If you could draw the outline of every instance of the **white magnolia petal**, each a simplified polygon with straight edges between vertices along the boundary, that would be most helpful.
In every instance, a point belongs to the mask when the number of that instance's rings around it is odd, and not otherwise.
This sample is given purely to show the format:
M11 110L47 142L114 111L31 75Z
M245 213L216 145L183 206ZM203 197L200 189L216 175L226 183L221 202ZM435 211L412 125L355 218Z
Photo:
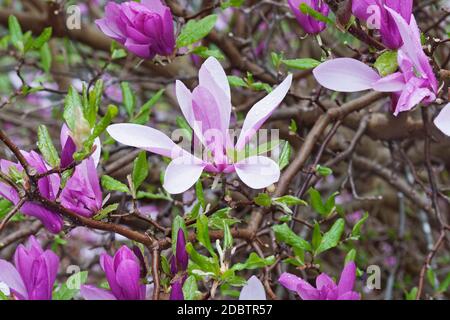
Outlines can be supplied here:
M186 155L175 159L170 162L166 169L164 178L164 182L163 186L165 190L172 194L178 194L183 192L187 190L195 184L200 177L206 164L201 161L193 156Z
M255 276L252 276L247 282L247 283L242 289L240 295L239 300L267 300L265 290L263 285L259 279Z
M438 116L434 119L434 123L438 129L448 136L450 136L450 103L449 103L442 109Z
M236 172L240 179L248 186L254 189L259 189L267 187L278 181L280 177L280 170L278 164L270 158L262 156L253 156L243 160L239 162L234 165Z

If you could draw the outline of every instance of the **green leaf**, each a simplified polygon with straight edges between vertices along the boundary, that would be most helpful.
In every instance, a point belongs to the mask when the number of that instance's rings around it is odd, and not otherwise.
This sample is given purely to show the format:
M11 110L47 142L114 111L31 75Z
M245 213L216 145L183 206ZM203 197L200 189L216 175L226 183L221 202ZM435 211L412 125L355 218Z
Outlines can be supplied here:
M228 81L230 85L230 86L235 87L246 87L248 86L246 82L241 78L237 76L227 76Z
M185 239L187 235L187 231L185 221L182 216L176 215L172 223L172 235L171 233L172 241L172 251L174 255L176 252L176 246L178 238L178 232L180 228L184 231Z
M321 62L311 58L305 58L301 59L294 59L282 60L282 63L288 67L288 68L300 70L308 70L316 67L321 64Z
M273 201L277 203L283 203L289 206L302 205L306 206L308 205L307 202L297 197L290 195L285 195L285 196L274 198Z
M289 165L291 155L292 151L292 147L290 146L289 142L286 141L283 146L279 159L278 164L279 162L280 171L282 170Z
M126 184L123 183L107 175L103 175L101 178L101 182L102 186L105 190L112 191L117 191L125 193L130 193L130 191Z
M38 129L38 140L37 145L46 162L52 166L53 168L58 167L60 163L60 159L57 151L51 139L50 135L46 126L41 124Z
M215 13L206 17L200 20L191 20L185 25L177 39L176 42L178 48L185 47L195 43L202 39L209 34L209 32L213 29L218 17Z
M46 73L49 73L50 71L52 59L52 56L50 48L48 44L49 43L44 43L40 49L41 66Z
M240 220L229 216L229 212L231 211L231 208L226 207L226 208L221 209L212 214L209 218L209 224L210 228L214 229L223 230L224 223L230 227L231 226L235 224L240 222Z
M298 128L296 121L293 119L291 119L289 128L289 132L291 133L295 133L297 132Z
M220 273L220 269L219 264L216 258L211 258L200 254L196 251L191 243L187 243L186 247L186 251L188 252L190 259L202 270L200 271L208 272L213 273L211 274L217 275Z
M315 250L315 254L317 255L321 253L337 246L344 231L345 223L344 219L340 218L339 218L333 225L329 231L324 234L321 240L319 247Z
M447 291L450 285L450 273L448 273L445 279L440 285L438 291L441 293L443 293Z
M406 300L416 300L417 293L419 288L415 287L411 289L411 291L406 293Z
M320 225L316 222L314 225L313 233L312 238L311 245L312 243L312 247L315 251L319 246L320 244L322 239L322 235L320 229Z
M123 98L123 101L122 101L129 116L131 118L134 112L136 105L136 98L133 92L132 91L130 86L128 82L122 82L121 85L122 94Z
M351 249L347 254L345 258L345 264L344 262L345 266L348 262L352 261L355 261L356 255L356 251L355 249Z
M32 46L33 49L40 49L44 44L48 42L51 37L52 33L52 27L46 27L39 36L35 39L34 40Z
M332 175L333 172L332 169L329 168L324 166L318 165L316 167L316 171L320 176L325 177Z
M151 99L146 102L141 108L138 113L134 118L132 122L138 124L145 124L149 121L152 108L159 100L162 96L165 90L166 89L161 89L153 95Z
M224 10L230 7L241 7L243 3L244 5L245 0L230 0L223 2L221 5L221 9Z
M365 212L363 217L355 224L352 230L352 234L351 232L352 237L354 237L359 238L359 237L361 233L361 228L364 223L368 218L369 216L368 212Z
M198 200L201 205L201 206L204 210L206 208L205 195L204 197L203 187L200 179L196 182L195 187L196 195Z
M112 51L111 58L113 60L115 60L123 58L127 56L127 52L123 49L121 48L117 48L119 49L115 49Z
M253 199L256 204L263 207L270 207L272 203L272 200L270 196L266 193L261 193Z
M210 241L208 223L208 217L203 214L197 218L196 229L197 227L197 238L200 243L209 251L212 256L216 255Z
M185 281L182 288L183 292L184 299L187 300L198 300L200 296L201 298L201 293L198 289L197 282L195 276L191 275Z
M15 16L11 15L8 18L8 26L10 34L10 38L12 43L18 50L22 52L24 49L23 35L22 30L17 18Z
M398 69L397 52L398 51L386 51L378 57L374 65L374 66L382 77L392 74Z
M98 213L93 216L93 219L99 221L104 219L107 218L110 213L116 211L119 206L119 204L118 203L114 203L109 205L104 208L101 209Z
M224 249L230 249L233 247L233 243L234 239L233 238L229 227L225 220L224 222L223 220L224 239L223 241L224 245Z
M272 228L275 233L276 239L279 241L283 242L292 247L297 248L308 251L312 250L311 249L311 245L305 240L296 234L291 230L287 224L284 224L280 225L276 225L272 227Z
M82 271L72 275L67 279L66 283L62 284L58 290L53 293L53 300L69 300L73 299L80 289L81 285L86 283L87 279L88 273L87 271Z
M78 118L83 115L82 108L82 102L81 98L76 89L72 86L70 86L64 102L64 108L63 117L69 128L72 132L76 132L76 126L77 120L82 120Z
M251 270L265 267L266 266L272 265L275 261L275 257L273 255L265 258L261 258L259 255L254 252L252 252L244 263L238 263L234 265L233 264L232 270L238 271L248 269L246 270Z
M201 57L206 59L209 57L213 57L219 60L223 60L225 58L221 51L218 49L212 49L202 46L197 46L190 52L197 55Z
M89 102L84 105L84 115L90 126L92 129L95 125L97 115L101 102L103 91L104 83L102 79L100 79L96 81L96 82L93 89L89 93L88 101Z
M132 179L134 187L137 190L147 177L149 168L147 159L145 151L141 151L138 156L134 161L132 175Z

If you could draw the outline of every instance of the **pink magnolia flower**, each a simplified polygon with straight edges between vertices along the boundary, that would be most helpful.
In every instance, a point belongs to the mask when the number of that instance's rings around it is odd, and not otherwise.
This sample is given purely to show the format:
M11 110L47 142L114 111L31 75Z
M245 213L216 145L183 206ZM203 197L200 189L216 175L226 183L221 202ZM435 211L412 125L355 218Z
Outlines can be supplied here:
M28 246L19 245L15 251L14 260L14 267L10 262L0 259L0 283L3 282L9 289L14 298L20 300L51 300L53 287L55 282L59 265L59 258L50 250L44 251L38 241L32 235L28 241Z
M63 224L63 220L59 214L48 209L38 203L31 201L26 201L22 206L20 210L23 214L34 217L41 220L46 229L53 233L58 233L62 230ZM56 174L53 174L43 177L38 180L38 188L40 195L52 201L54 201L58 192L60 184L60 177ZM46 164L40 155L33 151L29 152L21 151L30 167L34 168L39 173L45 173L52 168ZM7 183L0 182L0 196L6 199L16 205L20 201L20 197L17 191ZM23 168L20 164L1 159L0 162L0 171L5 174L9 175L11 168L15 167L19 172L23 172Z
M288 3L296 18L301 27L309 34L316 34L322 32L326 27L326 23L317 20L311 16L308 15L301 12L300 5L303 3L318 12L325 16L328 16L329 8L325 1L321 0L288 0Z
M386 9L392 16L399 30L403 41L403 45L398 52L398 62L400 71L382 78L371 68L358 60L347 58L334 59L326 62L318 66L313 72L316 79L322 86L332 90L344 92L354 92L372 89L381 92L393 92L392 96L394 115L398 115L398 113L410 110L418 104L422 102L427 105L435 101L438 88L438 83L428 58L422 48L419 28L413 15L409 24L396 12L386 7Z
M354 284L356 277L356 266L354 262L349 262L345 267L341 274L339 282L336 286L335 282L326 274L322 272L316 279L316 288L314 287L306 281L290 273L283 273L279 279L280 284L289 290L297 292L302 300L359 300L361 295L353 290Z
M195 136L206 148L206 160L201 159L178 146L168 137L158 130L145 126L125 123L112 125L107 128L108 133L120 143L153 152L173 159L166 169L163 186L169 193L176 194L186 191L197 181L204 170L211 173L227 173L236 172L240 179L248 186L255 189L264 188L278 181L280 174L278 164L268 157L260 156L253 156L240 160L235 160L234 153L242 151L257 131L282 101L289 90L292 80L291 74L275 89L271 93L254 105L248 113L236 144L232 142L228 129L230 121L231 107L231 98L230 87L224 70L218 61L210 56L200 68L199 77L200 85L191 92L181 81L176 81L176 94L182 113L193 130Z
M255 276L252 276L247 282L247 283L242 289L239 298L239 300L267 300L265 290L263 285L259 279Z
M178 231L177 236L176 251L173 256L171 260L171 272L174 276L171 287L170 300L184 300L184 295L182 289L184 283L186 279L186 273L188 265L189 259L188 254L186 250L186 243L184 231L181 227Z
M373 25L374 27L379 28L382 42L390 49L397 49L401 47L403 43L401 36L396 23L385 7L390 8L400 14L409 25L412 13L413 5L413 0L359 0L352 2L352 10L354 15L361 20L366 21Z
M442 131L445 135L450 136L450 103L449 103L441 110L438 116L434 119L434 123L438 129Z
M119 4L112 2L108 2L105 9L105 17L101 19L95 20L97 25L105 35L117 41L123 45L131 52L142 58L151 59L156 55L168 56L172 54L175 47L175 43L173 19L170 9L162 4L161 0L142 0L141 3L130 1Z
M111 290L106 290L90 285L82 285L80 289L80 293L83 298L87 300L145 300L146 294L146 286L141 281L141 264L139 259L127 246L122 246L113 257L112 257L105 253L101 255L100 260L101 267L104 271Z

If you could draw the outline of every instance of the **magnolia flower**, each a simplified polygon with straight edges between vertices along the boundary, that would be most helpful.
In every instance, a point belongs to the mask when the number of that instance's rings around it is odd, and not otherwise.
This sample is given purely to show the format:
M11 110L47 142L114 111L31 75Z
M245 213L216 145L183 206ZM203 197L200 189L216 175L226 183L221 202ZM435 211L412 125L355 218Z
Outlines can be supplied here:
M450 136L450 103L449 103L442 109L438 116L434 119L434 123L438 129L442 131L445 135Z
M242 152L249 141L281 102L289 90L292 80L291 74L275 89L271 93L254 105L247 115L241 132L236 144L232 143L228 129L230 121L231 107L231 97L229 84L224 70L218 61L210 56L199 70L199 85L192 92L180 81L176 81L176 94L182 113L193 130L196 138L205 146L207 151L205 161L184 150L164 134L158 130L140 125L123 123L109 126L106 130L114 139L123 144L139 148L165 156L173 159L166 169L163 186L169 193L176 194L186 191L197 181L204 170L211 173L227 173L236 172L240 179L248 186L255 189L264 188L278 181L280 174L278 164L269 158L261 156L251 156L247 158L235 160L235 152Z
M361 20L368 22L370 26L379 29L382 41L389 49L397 49L401 47L403 43L401 36L396 23L385 7L390 8L400 14L406 21L409 25L412 13L413 5L413 0L360 0L352 2L352 10L354 15Z
M10 262L0 259L0 283L6 284L9 288L10 293L15 299L22 300L51 300L53 287L55 282L59 265L59 258L50 250L44 251L38 241L32 235L29 239L27 247L20 245L16 249L14 257L14 267Z
M316 34L322 32L326 27L326 23L318 20L309 15L302 13L299 6L303 3L318 12L325 16L328 16L329 8L325 1L321 0L288 0L288 3L296 18L298 22L305 31L310 34Z
M188 265L189 259L188 254L185 248L186 246L185 236L184 232L181 227L178 231L177 236L176 251L173 256L171 260L171 272L174 276L174 280L173 278L171 288L170 300L184 300L184 295L182 289L184 283L186 279L186 272Z
M173 18L169 8L163 5L160 0L143 0L139 3L134 1L130 1L119 4L112 2L108 2L105 9L105 17L95 21L97 25L105 35L117 41L123 45L131 52L142 58L151 59L156 55L168 56L173 53L175 45Z
M84 299L89 300L145 300L146 294L146 286L141 281L141 266L139 258L126 246L122 246L113 257L112 257L105 253L100 256L100 264L105 274L111 290L101 289L91 285L81 285L80 293Z
M341 275L338 285L325 273L320 274L316 279L316 288L311 285L306 281L290 273L283 273L279 279L280 284L289 290L297 292L302 300L359 300L360 296L359 293L352 291L353 289L356 276L356 266L354 262L349 262L345 267L341 274Z
M398 62L400 71L382 78L371 68L358 60L347 58L334 59L326 62L318 66L313 72L315 77L320 84L325 87L332 90L344 92L354 92L372 89L381 92L393 92L392 96L394 115L398 115L398 113L410 110L419 103L430 104L436 99L436 95L438 88L438 83L434 74L428 58L422 49L420 33L417 24L413 15L409 24L396 12L386 7L386 9L391 15L398 27L401 37L403 41L403 45L398 52Z
M266 295L263 284L261 282L256 276L252 276L247 282L247 283L242 289L239 298L239 300L267 300Z
M59 214L48 209L38 203L31 201L26 201L20 209L20 212L26 215L34 217L41 220L46 229L53 233L58 233L62 230L63 224L63 220ZM60 184L60 179L57 173L42 177L38 181L38 188L40 195L52 201L54 201L58 192ZM44 173L52 168L46 164L39 154L33 151L29 152L21 151L26 160L31 168L33 168L39 173ZM19 203L20 199L20 196L16 189L6 183L0 182L0 195L15 205ZM19 164L2 159L0 162L0 171L8 176L14 167L19 172L23 172L23 167Z

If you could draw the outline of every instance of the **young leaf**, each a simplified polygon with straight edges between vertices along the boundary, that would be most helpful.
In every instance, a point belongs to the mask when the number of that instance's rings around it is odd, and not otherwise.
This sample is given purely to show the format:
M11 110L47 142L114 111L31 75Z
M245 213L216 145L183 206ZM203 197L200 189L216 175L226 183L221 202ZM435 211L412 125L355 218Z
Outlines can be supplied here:
M130 118L131 118L134 112L136 105L136 98L133 92L132 91L130 86L128 82L122 82L121 85L122 95L123 99L123 103L128 114Z
M233 246L233 238L229 227L225 220L224 222L223 220L224 239L223 241L224 243L224 249L231 249Z
M140 186L145 180L148 174L149 166L148 168L148 163L145 151L141 151L138 156L134 161L133 169L132 174L132 179L135 190L137 190Z
M322 238L319 246L316 251L315 249L315 254L317 255L321 253L337 246L344 231L345 223L344 219L340 218L333 224L333 225L328 232L325 233Z
M185 25L177 39L176 42L178 48L185 47L195 43L202 39L209 34L209 33L213 28L217 20L218 15L214 14L206 17L200 20L191 20Z
M49 73L50 71L52 59L52 56L50 48L48 44L49 43L44 43L40 49L41 66L46 73Z
M38 129L38 140L37 144L39 149L45 160L49 164L54 168L60 165L60 159L57 151L52 141L49 133L45 125L40 125Z
M308 205L307 202L294 196L290 195L285 195L285 196L274 198L273 201L277 203L283 203L289 206L301 205L306 206Z
M233 264L232 270L238 271L246 269L249 270L261 268L271 265L275 262L275 258L273 255L265 258L261 258L259 255L254 252L252 252L244 263L238 263L234 265Z
M314 59L309 58L305 58L303 59L296 59L282 60L282 63L288 67L288 68L300 70L306 70L314 68L321 64L321 62Z
M299 236L294 233L289 227L286 223L281 225L276 225L272 227L272 228L275 233L275 235L277 240L285 243L292 247L297 248L308 251L312 250L311 249L311 245L305 240Z
M77 120L82 120L78 118L83 114L82 109L82 102L81 98L76 89L72 86L70 86L67 94L64 101L64 108L63 117L69 128L73 133L76 129Z
M105 190L112 191L117 191L125 193L130 193L129 189L126 184L123 183L107 175L103 175L101 178L101 182L102 186Z
M284 144L278 161L279 165L280 171L282 170L289 165L291 155L292 151L292 147L290 146L289 142L286 141Z
M363 217L355 224L352 230L352 234L351 232L352 237L356 237L357 238L360 236L361 232L361 228L364 223L368 218L369 216L368 212L365 212Z
M33 41L32 46L33 49L40 49L44 44L48 42L48 41L51 37L52 33L52 27L46 27L38 37Z
M378 71L381 76L384 77L393 73L398 69L397 55L397 51L386 51L378 57L374 64L374 66Z
M204 192L203 191L203 187L200 179L196 182L195 187L196 195L198 200L201 205L201 206L204 210L206 207Z
M235 87L247 87L247 83L241 78L237 76L227 76L230 86Z
M165 90L166 89L161 89L153 95L151 99L146 102L141 108L138 113L134 118L132 122L138 124L145 124L149 121L150 115L152 108L159 100L162 96Z
M314 250L316 250L319 246L321 242L322 238L322 234L321 233L319 224L316 222L314 225L312 239L311 243Z
M212 49L202 46L197 46L190 52L197 55L203 58L214 57L219 60L223 60L225 58L221 51L217 49Z
M216 255L210 241L208 223L208 217L203 214L201 214L197 219L196 228L197 226L197 238L200 243L209 251L212 256Z
M107 206L99 211L98 212L98 213L93 216L93 219L99 221L104 219L108 217L109 214L117 209L119 205L118 203L114 203Z
M267 207L271 206L272 202L272 200L270 196L268 194L264 193L259 193L257 197L254 198L254 202L258 205L263 207Z
M182 288L183 292L184 299L187 300L197 300L201 295L201 294L198 290L197 281L195 277L196 276L190 275L185 281Z
M11 15L8 18L8 26L10 34L10 38L12 43L19 51L23 51L24 49L23 35L22 30L17 18L15 16Z

